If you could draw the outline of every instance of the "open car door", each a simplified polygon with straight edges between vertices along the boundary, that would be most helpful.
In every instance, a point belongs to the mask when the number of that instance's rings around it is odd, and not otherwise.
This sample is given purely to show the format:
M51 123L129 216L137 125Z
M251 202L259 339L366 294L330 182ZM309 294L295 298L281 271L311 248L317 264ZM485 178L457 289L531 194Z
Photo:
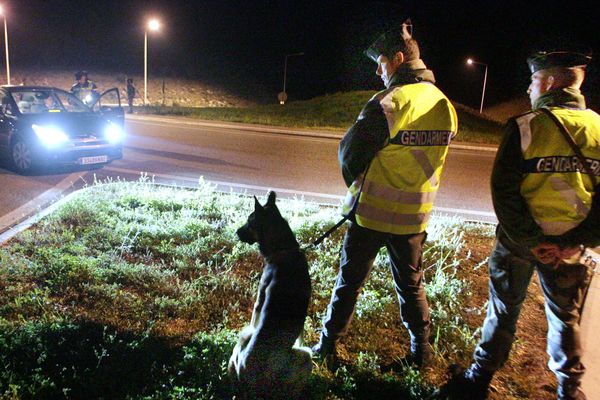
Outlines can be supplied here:
M99 113L107 119L116 124L124 128L124 110L121 105L120 96L118 88L111 88L102 93L95 103L92 106L93 111Z

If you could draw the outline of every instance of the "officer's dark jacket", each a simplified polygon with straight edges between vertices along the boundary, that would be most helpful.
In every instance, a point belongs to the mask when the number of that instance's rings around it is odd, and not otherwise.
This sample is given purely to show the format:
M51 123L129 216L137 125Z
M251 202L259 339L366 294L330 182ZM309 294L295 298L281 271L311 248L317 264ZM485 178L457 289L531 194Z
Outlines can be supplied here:
M565 247L571 247L583 244L587 246L600 246L600 201L597 186L589 213L579 225L560 235L552 236L544 235L542 229L534 219L525 198L521 195L521 186L525 176L525 161L521 145L521 133L517 122L522 115L511 119L507 123L503 140L498 150L491 178L492 196L495 211L499 221L499 228L503 231L501 237L507 237L511 241L532 248L543 242L557 243ZM533 110L529 114L542 107L561 107L583 111L586 107L584 98L578 90L572 89L557 89L549 92L541 96L534 105ZM548 140L565 140L559 132L556 138L548 138ZM600 177L596 177L596 181L600 182ZM600 131L598 135L600 141Z

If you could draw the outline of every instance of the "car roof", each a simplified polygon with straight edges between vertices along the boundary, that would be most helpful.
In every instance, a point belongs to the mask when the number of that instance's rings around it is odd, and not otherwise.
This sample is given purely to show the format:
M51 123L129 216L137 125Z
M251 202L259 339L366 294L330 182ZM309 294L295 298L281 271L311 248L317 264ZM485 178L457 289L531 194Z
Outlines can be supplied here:
M64 92L65 90L59 88L48 86L30 85L32 86L26 85L28 86L18 85L2 85L1 87L10 91L14 90L18 91L37 90L63 91Z

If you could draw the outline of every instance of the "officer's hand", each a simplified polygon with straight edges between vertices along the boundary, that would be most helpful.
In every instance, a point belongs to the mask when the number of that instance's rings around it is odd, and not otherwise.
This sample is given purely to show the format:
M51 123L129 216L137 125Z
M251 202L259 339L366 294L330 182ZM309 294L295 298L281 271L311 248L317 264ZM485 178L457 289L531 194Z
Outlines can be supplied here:
M531 251L538 261L544 264L551 265L558 265L562 260L562 251L557 244L549 243L542 243L537 246L531 250Z
M561 249L561 259L570 259L574 257L574 256L582 253L582 248L581 246L578 246L574 247L569 247Z

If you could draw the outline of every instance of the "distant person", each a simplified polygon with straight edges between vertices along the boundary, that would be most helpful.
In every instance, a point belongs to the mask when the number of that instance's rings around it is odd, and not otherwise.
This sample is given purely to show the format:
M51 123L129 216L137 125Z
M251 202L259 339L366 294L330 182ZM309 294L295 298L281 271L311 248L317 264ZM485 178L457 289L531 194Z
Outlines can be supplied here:
M97 88L96 84L92 81L88 79L88 75L87 71L78 71L75 75L75 79L76 81L73 85L70 90L73 94L86 104L91 104L98 96Z
M344 181L349 188L344 213L352 218L344 240L339 271L325 319L319 343L311 350L330 367L336 364L336 345L349 329L358 296L370 273L376 256L383 245L387 248L402 320L410 335L410 351L406 361L420 368L431 360L429 308L423 285L422 253L429 219L451 139L455 136L458 126L456 113L448 98L435 86L434 75L420 58L419 46L412 36L412 26L409 19L398 27L380 36L365 53L377 66L376 74L382 79L386 89L378 93L364 106L357 120L341 140L338 154Z
M600 245L600 208L598 196L600 149L600 116L586 107L586 102L580 90L591 55L569 51L537 52L527 60L532 75L528 93L531 99L532 111L508 120L504 138L498 150L491 177L493 203L499 222L495 247L489 259L489 302L480 340L474 352L474 361L467 370L452 366L453 377L440 391L452 399L464 399L467 392L472 400L485 399L494 373L506 362L515 336L517 320L532 276L536 270L545 300L545 309L548 323L547 350L550 356L549 367L556 375L558 382L558 400L587 399L580 387L585 368L581 361L583 353L580 335L580 321L582 308L593 271L579 262L582 246L591 247ZM578 161L576 147L582 153L585 163ZM569 134L575 143L569 144Z
M49 111L49 105L52 99L49 100L50 96L48 92L38 92L34 94L30 108L30 112L35 113L41 113Z
M137 91L134 85L133 84L133 79L128 77L127 82L127 89L126 87L127 92L127 96L129 108L129 113L133 113L133 102Z

